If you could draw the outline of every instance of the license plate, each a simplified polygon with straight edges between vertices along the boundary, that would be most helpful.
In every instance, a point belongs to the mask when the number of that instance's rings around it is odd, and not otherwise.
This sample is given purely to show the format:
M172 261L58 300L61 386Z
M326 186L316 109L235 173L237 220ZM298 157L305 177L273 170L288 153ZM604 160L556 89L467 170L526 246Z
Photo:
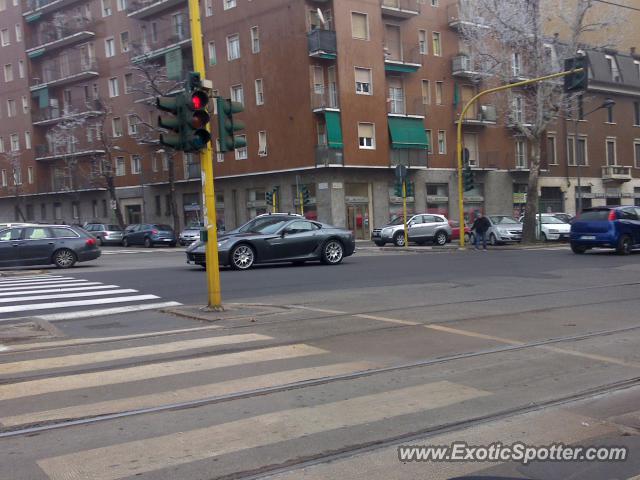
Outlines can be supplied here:
M380 235L379 233L375 232L373 233L373 237L379 237Z
M585 240L594 240L597 238L594 236L588 235L584 235L580 237L582 238L580 239Z
M162 241L169 242L172 240L170 239L162 239Z

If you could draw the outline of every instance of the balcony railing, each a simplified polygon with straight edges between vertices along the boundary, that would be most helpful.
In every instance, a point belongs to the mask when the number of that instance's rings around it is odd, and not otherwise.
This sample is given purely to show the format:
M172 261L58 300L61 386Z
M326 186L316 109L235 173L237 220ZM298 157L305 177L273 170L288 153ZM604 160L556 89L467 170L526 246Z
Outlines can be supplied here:
M32 112L32 121L34 125L43 126L52 125L65 120L81 117L87 117L102 114L103 108L98 101L90 101L80 105L71 105L63 108L55 107L49 107L42 109L37 109Z
M317 145L315 150L316 164L318 166L340 165L344 165L343 150L339 149L331 148L325 145Z
M465 27L472 28L489 28L485 19L472 10L471 2L475 0L458 0L460 1L450 4L447 8L448 26L455 29L461 29Z
M27 21L29 21L29 17L37 13L47 13L59 10L71 4L76 3L81 0L23 0L23 16L27 17Z
M394 52L385 46L384 53L385 71L397 73L410 73L415 72L422 67L422 63L424 55L420 54L419 47L416 47L408 51Z
M404 165L408 167L426 167L428 154L427 150L423 149L390 149L390 166L394 167L398 165Z
M478 78L480 75L473 61L469 56L463 54L453 57L452 62L452 75L454 76L466 78Z
M315 29L307 34L308 40L308 44L309 56L316 58L331 59L336 59L337 53L336 32L331 30Z
M179 46L182 47L191 44L191 35L188 17L185 12L185 22L179 26L171 25L167 25L163 28L159 28L154 31L153 30L141 31L142 34L133 40L131 44L131 61L135 63L164 55L167 51Z
M321 111L329 109L339 110L339 101L337 87L333 85L328 87L324 87L317 86L313 88L311 95L311 103L313 111Z
M420 2L413 0L380 0L381 8L383 16L392 17L398 19L404 19L413 17L419 15L421 10L420 7Z
M479 109L474 105L467 111L463 121L463 125L477 125L484 126L487 124L497 124L497 113L495 105L481 105Z
M52 87L83 80L99 76L97 59L82 59L77 57L72 59L68 57L58 57L57 59L44 62L40 64L40 74L33 72L31 91L48 86Z
M95 149L87 145L74 145L66 148L62 146L55 148L47 144L37 144L35 146L36 160L41 161L54 160L64 158L84 157L89 156L103 155L105 151L101 149Z
M31 38L27 45L27 53L44 48L47 52L95 37L95 22L89 18L81 17L77 17L68 21L64 20L62 25L55 22L48 22L40 26L40 30Z
M202 172L201 165L200 163L191 163L187 164L187 179L200 179L201 177Z
M187 3L186 0L134 0L128 4L127 10L128 16L137 19L144 19L162 12L170 8Z
M602 166L602 181L613 181L624 182L632 180L631 167L627 166Z

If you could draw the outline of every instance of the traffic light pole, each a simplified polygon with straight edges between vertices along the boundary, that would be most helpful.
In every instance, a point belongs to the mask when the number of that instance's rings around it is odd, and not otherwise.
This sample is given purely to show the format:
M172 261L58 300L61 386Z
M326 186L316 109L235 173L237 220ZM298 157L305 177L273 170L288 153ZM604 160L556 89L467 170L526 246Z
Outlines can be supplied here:
M462 136L462 128L463 120L468 110L477 100L485 95L540 82L566 76L584 71L582 67L536 78L493 88L480 92L468 101L464 106L459 117L457 125L457 148L456 152L458 177L458 186L459 218L461 231L464 231L464 202L463 179L463 159ZM460 247L464 249L465 245L464 235L460 235Z
M202 183L204 202L204 217L206 221L207 240L206 245L206 265L208 289L208 307L217 310L222 309L218 252L216 210L213 169L213 157L212 142L208 142L206 148L201 151L200 157L202 172ZM205 80L206 72L202 40L202 33L199 0L189 0L190 25L192 38L192 50L194 71L200 74L200 79ZM207 130L210 131L210 124L207 124Z
M407 248L408 246L408 238L407 215L407 200L406 177L402 177L402 186L403 208L404 234L404 247Z

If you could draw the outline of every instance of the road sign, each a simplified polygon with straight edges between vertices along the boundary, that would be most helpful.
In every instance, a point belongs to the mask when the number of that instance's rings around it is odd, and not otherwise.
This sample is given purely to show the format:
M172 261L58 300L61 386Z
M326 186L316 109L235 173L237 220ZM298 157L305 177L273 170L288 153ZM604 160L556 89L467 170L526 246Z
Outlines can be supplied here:
M396 178L401 182L406 178L407 174L407 167L404 165L400 164L396 166L395 171Z

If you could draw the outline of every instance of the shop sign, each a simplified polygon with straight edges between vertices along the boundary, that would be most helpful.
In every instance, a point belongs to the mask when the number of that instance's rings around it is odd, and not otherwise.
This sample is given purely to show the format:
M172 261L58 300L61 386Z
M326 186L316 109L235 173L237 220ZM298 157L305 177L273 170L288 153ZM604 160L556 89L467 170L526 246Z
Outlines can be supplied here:
M469 196L465 195L464 197L464 201L466 202L475 203L480 203L484 202L484 197L482 196Z
M426 199L428 203L448 203L449 201L449 197L447 196L427 195Z
M513 193L513 203L516 204L526 204L527 194L528 193Z

